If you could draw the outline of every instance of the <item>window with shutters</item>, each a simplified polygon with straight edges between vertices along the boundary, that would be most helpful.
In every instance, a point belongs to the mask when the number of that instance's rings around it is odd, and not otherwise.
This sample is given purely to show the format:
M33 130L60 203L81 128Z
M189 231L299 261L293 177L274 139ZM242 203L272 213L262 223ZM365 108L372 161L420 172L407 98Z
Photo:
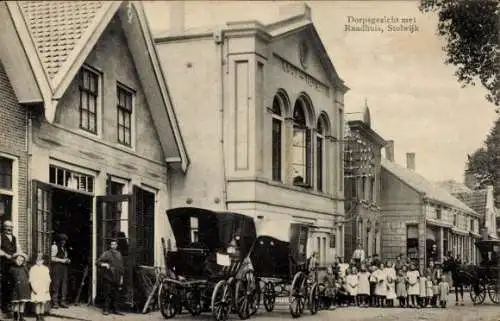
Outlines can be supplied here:
M98 134L98 114L99 92L99 74L89 68L85 67L80 70L80 82L79 86L80 96L80 104L79 108L80 120L80 128L86 131L94 134Z
M139 265L154 266L154 251L155 247L154 242L155 237L154 228L155 198L155 194L137 187L134 190L136 206L136 229L137 227L136 235L137 257L136 264Z
M305 186L311 186L312 166L312 148L311 129L307 126L306 109L307 107L303 99L299 98L294 105L293 116L292 158L293 180L294 185Z

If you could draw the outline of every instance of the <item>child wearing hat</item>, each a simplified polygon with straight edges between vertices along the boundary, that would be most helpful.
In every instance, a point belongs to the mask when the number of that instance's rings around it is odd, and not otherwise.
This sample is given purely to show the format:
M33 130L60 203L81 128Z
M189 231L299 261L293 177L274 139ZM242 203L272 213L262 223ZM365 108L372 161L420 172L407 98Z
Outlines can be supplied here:
M13 282L12 301L12 309L14 313L14 320L19 321L24 321L25 303L29 301L31 292L29 280L29 274L26 265L27 255L21 252L17 252L12 255L15 265L11 267L10 272L11 277Z

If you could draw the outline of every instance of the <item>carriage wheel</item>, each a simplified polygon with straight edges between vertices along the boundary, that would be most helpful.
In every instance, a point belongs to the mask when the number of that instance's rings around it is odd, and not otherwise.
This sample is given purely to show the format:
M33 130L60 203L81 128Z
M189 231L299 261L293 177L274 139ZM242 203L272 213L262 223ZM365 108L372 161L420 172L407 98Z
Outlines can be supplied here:
M244 274L242 278L236 281L235 290L235 302L234 306L238 315L241 320L245 320L249 318L253 312L253 308L255 299L255 286L252 272L249 271Z
M216 285L213 291L212 296L211 305L212 309L212 313L217 321L223 321L227 320L229 312L231 305L231 294L225 280L220 280Z
M276 298L276 294L274 288L274 284L271 282L266 282L264 286L265 287L263 297L263 303L265 308L267 312L271 312L274 310Z
M471 285L470 295L471 299L474 304L482 304L484 301L486 297L486 293L487 291L485 285L480 281L479 281L475 284Z
M169 319L173 318L177 314L178 310L179 300L178 296L171 292L166 284L162 283L159 290L158 299L160 311L164 318Z
M500 304L500 283L496 282L494 283L489 285L488 288L488 294L491 301L496 304Z
M304 295L305 291L305 277L302 272L298 272L294 277L291 288L291 291L289 299L289 309L291 314L294 319L300 317L304 310L306 301L305 303L306 296Z
M252 315L256 314L260 306L261 296L260 280L255 280L255 287L254 298L251 311L251 315Z
M201 306L201 296L199 291L196 287L194 289L186 293L186 308L188 309L192 316L197 316L201 314L202 307Z
M319 291L318 284L316 283L314 283L311 288L310 290L309 297L309 309L312 315L316 314L318 312L319 308Z

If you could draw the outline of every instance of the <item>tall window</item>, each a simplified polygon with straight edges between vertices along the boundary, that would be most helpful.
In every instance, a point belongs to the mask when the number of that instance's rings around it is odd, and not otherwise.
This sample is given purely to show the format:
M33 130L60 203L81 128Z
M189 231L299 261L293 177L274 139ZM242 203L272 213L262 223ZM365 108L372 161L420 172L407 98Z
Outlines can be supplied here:
M12 190L12 166L13 162L11 159L5 158L0 157L0 189L8 190Z
M118 84L117 89L117 138L119 143L127 146L131 146L132 130L131 123L132 119L133 103L133 93L129 90Z
M323 191L324 162L323 159L324 151L325 131L325 127L323 118L322 117L318 119L317 128L317 133L316 142L317 140L316 149L317 147L316 154L316 167L317 173L316 179L317 191Z
M83 68L80 73L80 128L92 133L97 134L97 114L98 90L98 74L88 69Z
M282 163L282 126L283 122L282 113L283 102L281 98L277 95L273 98L272 114L273 112L272 119L272 179L275 181L281 181Z
M305 112L305 107L303 101L299 99L295 104L293 114L293 147L292 164L294 180L293 184L302 185L300 184L310 185L311 181L312 160L311 149L311 134L310 130L307 126Z

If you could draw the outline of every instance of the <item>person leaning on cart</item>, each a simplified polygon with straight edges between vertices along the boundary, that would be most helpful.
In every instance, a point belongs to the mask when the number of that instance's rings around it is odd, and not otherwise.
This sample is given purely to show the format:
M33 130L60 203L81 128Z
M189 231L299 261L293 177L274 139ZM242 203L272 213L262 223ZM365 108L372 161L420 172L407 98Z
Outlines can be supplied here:
M97 266L103 268L103 282L105 302L103 314L107 315L111 312L118 315L123 315L123 313L119 312L117 308L118 304L117 300L119 296L120 287L123 283L124 263L121 253L117 250L118 244L117 240L114 239L110 241L110 249L104 252L97 261Z

